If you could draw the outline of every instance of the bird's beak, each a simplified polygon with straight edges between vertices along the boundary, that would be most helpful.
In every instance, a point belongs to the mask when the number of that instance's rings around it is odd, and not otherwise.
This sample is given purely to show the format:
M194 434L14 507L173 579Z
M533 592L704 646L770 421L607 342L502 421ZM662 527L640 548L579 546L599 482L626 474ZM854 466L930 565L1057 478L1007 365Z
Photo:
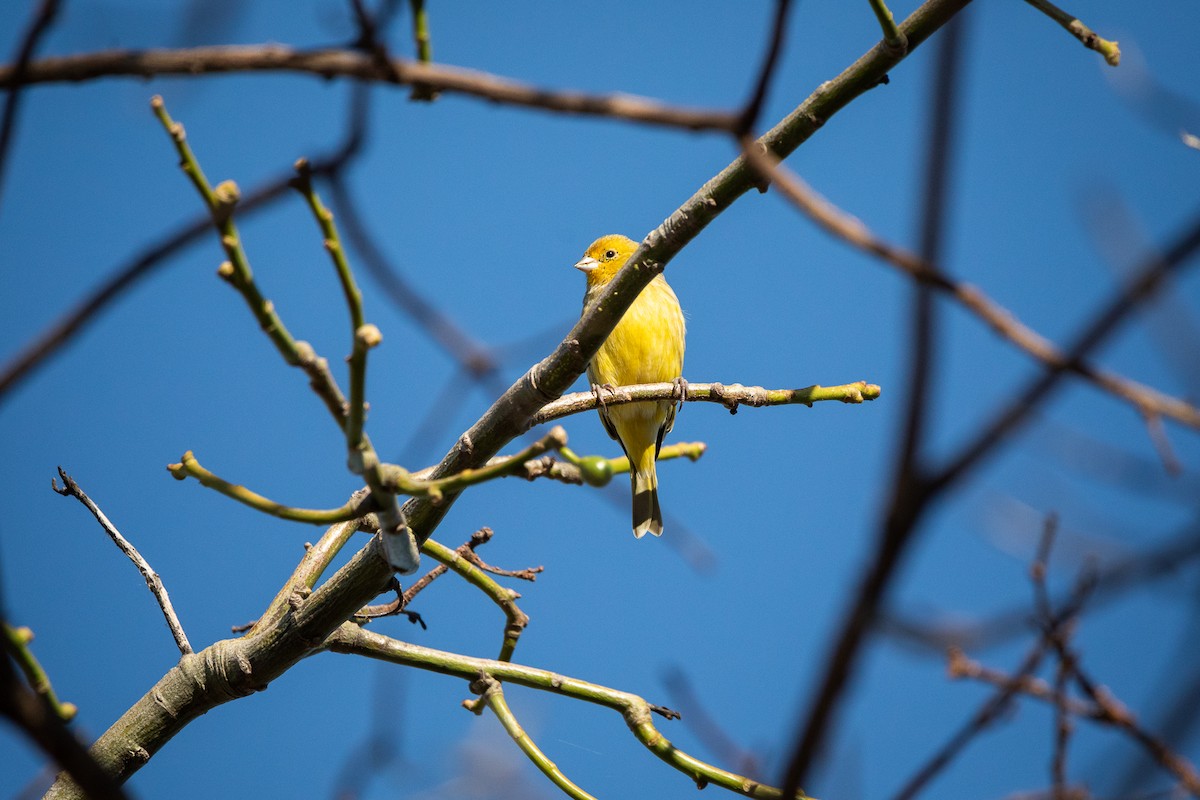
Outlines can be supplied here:
M590 257L586 257L575 264L574 267L585 273L589 273L597 267L599 262L594 258Z

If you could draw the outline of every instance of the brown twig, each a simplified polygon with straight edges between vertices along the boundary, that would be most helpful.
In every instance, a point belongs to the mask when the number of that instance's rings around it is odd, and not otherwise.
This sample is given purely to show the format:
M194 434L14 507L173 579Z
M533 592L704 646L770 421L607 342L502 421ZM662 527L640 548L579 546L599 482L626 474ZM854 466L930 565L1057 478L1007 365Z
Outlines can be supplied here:
M1035 673L1065 626L1071 625L1094 589L1094 574L1084 571L1070 595L1058 610L1047 609L1048 615L1043 622L1042 634L1012 676L995 673L970 660L956 646L949 649L948 672L951 678L980 677L994 683L998 690L980 708L904 785L896 796L896 800L911 800L935 777L951 763L963 749L1007 710L1017 694L1027 693L1044 698L1053 698L1053 692L1044 682L1035 677ZM1052 516L1044 528L1041 547L1029 572L1037 606L1039 596L1044 596L1045 567L1056 526Z
M89 510L116 545L134 564L142 575L148 587L156 599L174 639L182 655L190 655L193 651L171 602L166 589L160 577L138 551L112 524L101 510L60 466L57 471L63 482L63 488L59 488L52 478L52 488L60 495L74 497Z
M1040 640L1028 653L1017 669L979 709L975 714L960 727L938 751L914 773L895 796L893 800L911 800L935 777L950 764L965 747L1002 715L1009 707L1013 699L1039 667L1046 655L1048 644ZM952 656L951 669L957 666Z
M753 90L738 117L737 126L733 132L738 139L750 136L760 115L770 84L775 72L782 46L791 4L791 0L776 0L774 14L768 47Z
M493 102L570 114L605 117L690 130L732 131L738 123L738 116L724 111L687 108L665 104L651 99L621 94L600 95L545 89L491 74L441 64L413 62L395 57L383 68L373 55L346 49L297 50L281 45L267 44L134 51L118 50L32 60L22 81L26 84L77 82L116 76L151 77L169 75L194 76L248 72L295 72L326 79L337 77L423 87L442 92L460 94ZM14 67L0 67L0 90L17 84Z
M386 256L362 220L358 204L348 189L341 175L333 174L327 181L343 232L351 245L361 258L361 262L395 306L405 313L435 342L466 370L473 379L496 378L499 366L490 350L475 339L449 316L420 294L415 287ZM503 391L504 386L493 379L487 388Z

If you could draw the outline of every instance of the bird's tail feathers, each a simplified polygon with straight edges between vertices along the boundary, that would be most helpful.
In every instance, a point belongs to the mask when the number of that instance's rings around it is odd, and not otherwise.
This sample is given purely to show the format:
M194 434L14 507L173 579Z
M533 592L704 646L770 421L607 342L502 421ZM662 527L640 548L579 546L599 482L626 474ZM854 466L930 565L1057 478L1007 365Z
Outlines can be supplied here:
M632 520L634 537L641 539L647 532L660 537L663 531L662 516L657 493L657 480L655 467L654 448L647 448L646 454L641 460L645 462L631 471L632 493Z

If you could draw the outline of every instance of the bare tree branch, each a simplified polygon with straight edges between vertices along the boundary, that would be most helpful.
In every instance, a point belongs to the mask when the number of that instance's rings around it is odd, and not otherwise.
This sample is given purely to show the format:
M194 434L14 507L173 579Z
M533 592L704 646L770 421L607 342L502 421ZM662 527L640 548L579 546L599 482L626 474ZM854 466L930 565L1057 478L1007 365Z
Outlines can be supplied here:
M394 57L382 65L374 54L344 49L297 50L281 45L265 45L200 47L176 50L110 51L42 59L30 62L21 83L34 84L87 81L102 77L127 76L144 78L173 75L204 75L253 72L295 72L322 78L347 78L426 88L441 92L461 94L493 102L587 116L598 116L684 129L729 131L735 128L739 116L727 112L675 107L647 98L621 94L599 95L544 89L494 75L446 65L415 62ZM0 89L11 88L19 83L15 66L0 67Z
M750 163L804 214L825 231L895 267L915 280L940 292L980 319L999 335L1047 366L1068 371L1087 380L1100 389L1128 403L1149 419L1164 417L1200 430L1200 409L1193 404L1096 366L1083 359L1069 359L1057 346L1023 323L1010 311L994 301L978 288L956 280L925 259L879 238L866 225L835 206L817 193L801 179L758 147L747 147L744 151Z
M193 651L160 577L132 544L120 533L99 508L67 473L59 466L58 473L64 485L61 490L52 479L52 488L60 495L74 497L88 509L117 546L138 569L158 603L171 633L182 655L186 656Z

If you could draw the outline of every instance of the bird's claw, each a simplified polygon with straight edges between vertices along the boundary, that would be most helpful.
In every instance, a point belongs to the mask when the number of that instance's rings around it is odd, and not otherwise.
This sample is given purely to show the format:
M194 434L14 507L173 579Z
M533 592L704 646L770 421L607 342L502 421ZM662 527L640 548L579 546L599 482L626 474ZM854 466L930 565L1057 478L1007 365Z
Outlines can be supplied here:
M602 409L606 409L606 402L602 395L602 390L607 391L611 397L616 395L616 387L609 383L599 384L592 383L591 387L591 391L595 398L598 407Z
M678 404L678 408L681 409L688 396L688 382L681 375L672 381L673 389L672 398L676 400Z

